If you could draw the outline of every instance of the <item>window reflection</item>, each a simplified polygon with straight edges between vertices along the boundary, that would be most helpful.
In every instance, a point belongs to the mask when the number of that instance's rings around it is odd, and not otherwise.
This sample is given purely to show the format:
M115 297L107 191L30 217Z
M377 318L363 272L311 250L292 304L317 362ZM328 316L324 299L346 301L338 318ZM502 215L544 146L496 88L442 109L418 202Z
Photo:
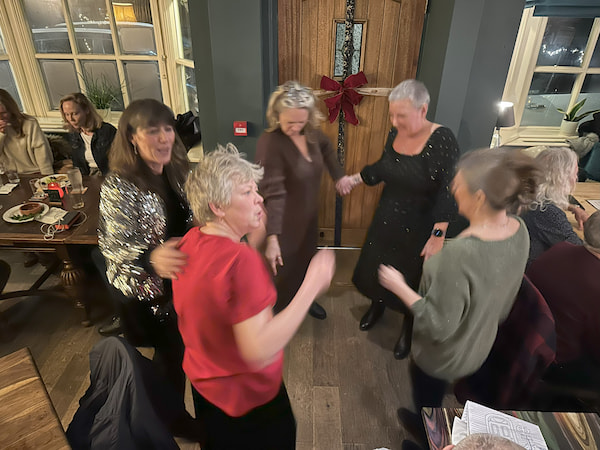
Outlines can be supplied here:
M576 75L572 74L542 73L535 73L533 77L521 122L521 126L557 126L561 123L562 115L556 108L567 109L571 97L571 93Z
M151 10L149 0L132 0L128 2L111 1L115 16L115 20L117 25L119 42L122 53L127 54L149 55L154 56L157 54L154 34L154 29Z
M591 58L590 65L590 67L600 67L600 40L597 41L595 50Z
M594 19L576 18L567 18L549 17L540 49L537 62L537 66L581 66L590 31L593 24Z
M182 57L185 59L193 60L192 42L191 35L191 31L189 17L189 13L188 0L178 0L179 8L179 20L181 39Z
M8 92L11 93L10 94L17 103L20 109L23 110L20 96L18 92L10 65L8 61L0 61L0 86Z
M40 66L47 90L52 109L58 109L60 99L66 94L79 91L79 85L76 74L75 67L73 60L40 60Z
M109 18L104 2L101 3L96 0L68 0L68 4L71 18L75 32L77 48L80 53L91 54L114 54Z
M194 68L184 67L185 85L185 89L187 97L188 103L188 109L192 111L197 115L199 111L199 109L197 93L195 77L195 73Z
M585 104L583 108L582 107L582 112L595 110L600 108L600 74L589 74L585 77L581 92L581 97L587 99ZM592 117L585 119L588 120Z
M139 62L129 61L124 64L128 88L130 93L130 100L134 100L146 98L153 98L162 102L162 96L158 64L155 62Z
M23 0L23 4L27 20L31 30L35 48L37 53L71 53L71 49L68 37L66 24L60 0L45 0L42 8L38 0Z
M2 35L1 30L0 31L0 55L6 55L6 50L4 42L4 39Z

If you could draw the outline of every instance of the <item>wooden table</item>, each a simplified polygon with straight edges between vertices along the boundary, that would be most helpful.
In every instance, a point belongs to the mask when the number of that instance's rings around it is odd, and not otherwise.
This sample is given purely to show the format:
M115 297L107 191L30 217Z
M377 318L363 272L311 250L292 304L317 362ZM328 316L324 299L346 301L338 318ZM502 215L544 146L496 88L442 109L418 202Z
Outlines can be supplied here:
M40 375L28 349L24 348L6 356L0 359L0 449L50 449L54 450L70 448L60 421L52 404Z
M80 287L83 276L82 270L74 264L69 251L69 247L75 245L97 245L97 236L99 193L103 178L98 176L90 177L83 176L83 184L88 188L83 196L85 205L80 211L88 217L80 226L55 234L52 239L45 239L40 229L41 222L35 221L24 223L9 223L0 219L0 247L14 250L40 252L55 252L62 264L61 277L62 291L74 300L77 306L84 308L85 314L83 321L84 325L89 325L89 309L82 291ZM0 215L14 206L29 200L32 194L29 184L29 180L37 177L23 175L19 186L7 195L0 195ZM58 266L54 265L48 268L44 274L32 284L29 290L4 293L0 295L0 300L36 294L44 282ZM63 209L72 210L69 194L65 194L63 201Z
M505 411L506 413L535 424L539 426L549 450L587 449L595 450L600 448L600 418L595 413L545 412L523 411ZM422 414L428 438L430 449L435 450L442 449L447 445L451 444L451 433L454 417L462 417L462 408L422 408Z
M572 195L582 205L586 212L591 214L597 211L587 200L600 200L600 182L588 181L586 182L578 182ZM583 230L578 229L573 214L567 213L567 215L577 234L583 239Z

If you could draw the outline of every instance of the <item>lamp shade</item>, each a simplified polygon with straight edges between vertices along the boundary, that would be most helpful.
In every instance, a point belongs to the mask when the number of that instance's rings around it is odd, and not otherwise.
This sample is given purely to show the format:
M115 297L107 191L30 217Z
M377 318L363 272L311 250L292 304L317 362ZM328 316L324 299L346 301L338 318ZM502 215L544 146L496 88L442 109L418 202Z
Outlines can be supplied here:
M500 128L503 127L511 127L515 125L514 110L513 103L509 102L500 102L498 109L498 114L497 118L496 127Z

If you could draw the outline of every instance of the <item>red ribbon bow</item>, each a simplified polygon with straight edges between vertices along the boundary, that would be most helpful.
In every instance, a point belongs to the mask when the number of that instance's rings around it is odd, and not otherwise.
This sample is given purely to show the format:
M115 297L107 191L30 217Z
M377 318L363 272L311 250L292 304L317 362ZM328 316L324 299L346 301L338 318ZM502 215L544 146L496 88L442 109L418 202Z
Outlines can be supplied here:
M367 83L366 75L361 71L346 78L342 84L326 76L323 76L320 83L320 88L329 91L335 91L337 94L324 100L329 110L329 120L332 124L339 115L341 108L344 112L345 120L353 125L357 125L359 121L354 112L354 105L358 105L364 96L353 90Z

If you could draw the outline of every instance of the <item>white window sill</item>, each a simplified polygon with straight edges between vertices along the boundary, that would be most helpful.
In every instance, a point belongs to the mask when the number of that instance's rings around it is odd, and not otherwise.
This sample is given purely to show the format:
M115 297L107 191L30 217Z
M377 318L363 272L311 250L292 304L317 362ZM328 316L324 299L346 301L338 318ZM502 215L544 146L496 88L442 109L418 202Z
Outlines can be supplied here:
M560 133L560 127L523 127L515 128L500 129L500 133L502 145L513 146L521 146L528 147L544 145L545 146L568 146L567 139L572 139L578 137L578 135L567 136Z

